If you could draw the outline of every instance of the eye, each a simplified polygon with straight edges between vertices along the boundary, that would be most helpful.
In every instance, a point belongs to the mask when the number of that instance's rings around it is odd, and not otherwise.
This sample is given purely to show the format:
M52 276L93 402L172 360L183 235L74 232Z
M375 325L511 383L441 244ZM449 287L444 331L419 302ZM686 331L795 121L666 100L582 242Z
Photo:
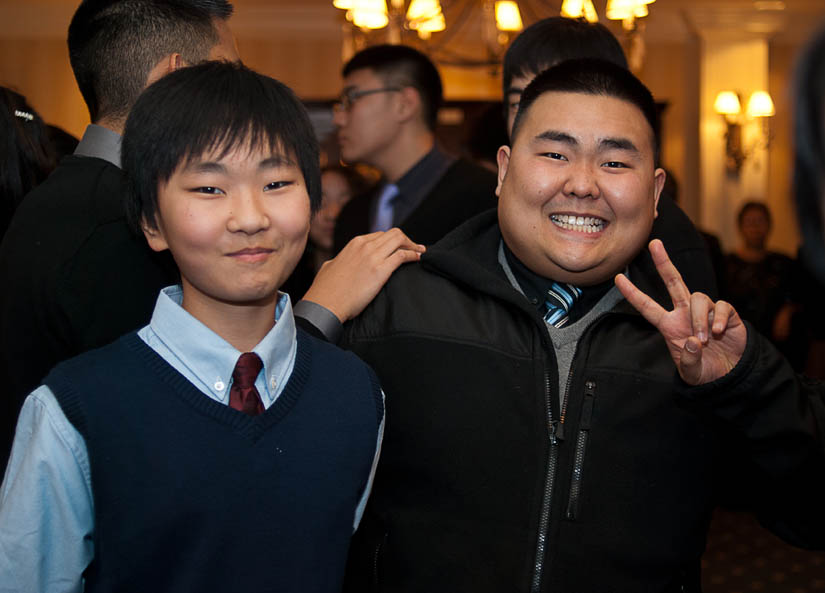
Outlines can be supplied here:
M562 160L566 161L567 159L565 156L559 153L555 152L545 152L547 153L542 153L542 156L544 156L550 159L557 160Z
M603 166L610 168L628 168L628 167L625 163L618 161L608 161L603 164Z
M200 193L210 195L220 195L224 193L220 188L209 186L205 186L201 187L197 187L190 190L196 193Z
M280 189L287 186L292 185L293 181L274 181L269 183L265 186L264 191L270 191Z
M509 109L512 113L513 112L517 111L520 104L520 101L511 101L509 104Z

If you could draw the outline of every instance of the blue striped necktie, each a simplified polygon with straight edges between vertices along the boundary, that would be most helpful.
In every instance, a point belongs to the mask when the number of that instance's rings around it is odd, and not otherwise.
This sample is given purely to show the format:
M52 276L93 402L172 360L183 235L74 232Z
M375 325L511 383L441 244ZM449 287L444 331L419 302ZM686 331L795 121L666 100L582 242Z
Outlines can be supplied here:
M570 284L560 284L554 282L547 293L545 302L546 312L544 318L546 322L558 328L564 326L567 322L569 318L569 313L575 301L582 293L581 289Z

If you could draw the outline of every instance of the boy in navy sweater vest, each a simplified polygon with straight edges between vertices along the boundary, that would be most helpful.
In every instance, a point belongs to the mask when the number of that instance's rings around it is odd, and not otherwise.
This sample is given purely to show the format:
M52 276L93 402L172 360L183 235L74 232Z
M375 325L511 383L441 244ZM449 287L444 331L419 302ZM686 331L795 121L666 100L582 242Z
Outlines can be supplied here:
M318 149L310 122L298 99L282 84L237 64L209 63L171 73L145 91L129 115L123 142L123 164L132 186L126 210L153 250L169 249L180 270L180 284L161 291L150 325L101 348L60 364L28 398L20 416L12 455L0 493L0 589L7 591L339 591L349 540L368 494L383 427L383 396L372 371L356 358L295 328L289 297L278 291L304 250L311 215L321 200Z

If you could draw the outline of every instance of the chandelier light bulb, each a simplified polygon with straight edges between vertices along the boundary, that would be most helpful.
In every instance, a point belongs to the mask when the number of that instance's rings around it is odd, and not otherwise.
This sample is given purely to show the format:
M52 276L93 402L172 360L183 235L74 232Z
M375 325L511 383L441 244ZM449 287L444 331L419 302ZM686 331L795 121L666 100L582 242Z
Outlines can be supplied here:
M519 31L523 29L523 24L517 3L512 0L498 0L495 4L495 15L497 28L502 31Z

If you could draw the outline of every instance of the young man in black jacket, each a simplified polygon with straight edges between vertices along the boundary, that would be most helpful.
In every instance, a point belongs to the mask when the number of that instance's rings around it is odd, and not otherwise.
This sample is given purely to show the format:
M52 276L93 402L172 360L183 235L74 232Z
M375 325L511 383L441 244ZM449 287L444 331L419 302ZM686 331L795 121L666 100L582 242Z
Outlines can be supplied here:
M170 258L151 253L144 241L127 227L122 200L126 186L120 166L120 141L126 117L141 91L152 82L181 67L207 60L238 60L237 50L228 23L234 7L225 0L84 0L77 9L68 30L68 46L73 72L92 118L74 154L65 158L45 182L30 193L18 209L0 248L0 284L7 288L0 292L0 380L4 386L0 424L0 468L6 464L17 416L24 398L57 362L103 345L149 321L159 288L175 283L178 275Z
M821 389L799 383L787 363L726 304L688 290L657 240L645 251L665 175L656 165L655 106L648 90L626 70L605 62L580 60L561 64L538 76L523 93L511 145L499 150L498 211L474 218L427 251L420 263L398 270L372 304L346 328L343 343L374 367L385 389L389 421L372 497L349 558L351 590L408 591L548 591L575 592L699 591L700 561L711 511L720 498L736 496L783 538L800 545L825 547L825 516L820 507L825 492L824 407Z
M437 69L428 57L413 48L401 45L377 45L358 52L343 68L344 89L334 115L342 156L346 162L370 164L381 172L382 179L375 191L353 198L342 210L336 222L334 251L339 252L354 236L398 227L416 242L429 245L472 216L495 206L494 188L495 176L492 172L471 162L445 153L436 141L437 114L442 102L442 83Z

